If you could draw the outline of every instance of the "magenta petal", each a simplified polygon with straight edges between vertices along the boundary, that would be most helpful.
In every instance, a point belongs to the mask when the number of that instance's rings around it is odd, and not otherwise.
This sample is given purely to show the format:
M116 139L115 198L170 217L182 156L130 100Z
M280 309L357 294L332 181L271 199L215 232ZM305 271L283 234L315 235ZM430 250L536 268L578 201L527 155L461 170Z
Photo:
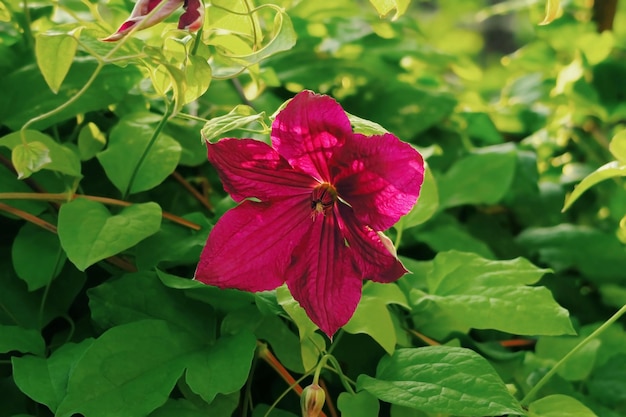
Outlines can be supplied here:
M204 22L204 13L205 9L203 4L201 0L187 0L185 3L185 11L180 17L178 25L178 29L186 29L190 31L194 32L200 29Z
M217 170L226 191L237 201L253 197L266 201L287 196L306 194L310 195L312 189L317 183L311 176L294 170L285 159L280 156L277 152L265 143L250 139L223 139L214 144L208 144L208 158ZM310 201L307 206L310 208Z
M357 218L363 223L378 231L386 230L395 224L401 216L409 212L415 203L420 191L424 173L424 166L422 156L407 143L403 143L392 134L368 137L356 134L347 139L342 151L335 154L331 163L333 170L333 182L338 190L339 196L351 205Z
M183 5L184 0L138 0L133 9L129 17L118 29L115 33L101 40L104 41L116 41L122 38L137 25L140 24L140 29L145 29L161 22ZM159 8L154 13L150 13L157 7Z
M370 228L357 223L352 208L342 204L339 207L342 222L341 227L352 253L352 258L354 263L360 272L363 279L386 283L393 282L408 272L396 256L391 250L395 250L386 245L392 245L391 242L383 242L383 239L388 239Z
M330 338L339 328L347 323L352 316L361 297L362 281L351 260L350 248L345 245L344 240L337 225L337 221L333 212L328 215L316 217L310 231L295 249L290 266L287 271L287 284L293 296L305 310L310 319Z
M336 148L342 146L346 136L352 135L351 125L345 113L339 104L330 97L315 94L309 91L303 91L295 96L277 116L272 125L272 142L275 149L295 168L311 175L321 181L330 181L328 162Z
M248 291L261 291L274 289L285 282L285 272L291 260L291 252L311 226L310 211L310 203L307 199L289 198L268 204L249 201L245 201L222 216L210 233L207 243L202 252L195 276L198 281L223 288L235 288Z

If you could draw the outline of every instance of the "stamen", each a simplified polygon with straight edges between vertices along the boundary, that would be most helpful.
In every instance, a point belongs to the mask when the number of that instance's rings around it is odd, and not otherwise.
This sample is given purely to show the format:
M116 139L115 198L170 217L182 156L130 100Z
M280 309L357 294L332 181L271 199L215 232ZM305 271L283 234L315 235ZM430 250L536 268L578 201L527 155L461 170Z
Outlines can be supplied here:
M322 183L313 189L311 197L311 207L312 211L311 216L313 220L321 214L325 216L327 213L331 211L334 204L337 200L337 193L335 188L330 183Z

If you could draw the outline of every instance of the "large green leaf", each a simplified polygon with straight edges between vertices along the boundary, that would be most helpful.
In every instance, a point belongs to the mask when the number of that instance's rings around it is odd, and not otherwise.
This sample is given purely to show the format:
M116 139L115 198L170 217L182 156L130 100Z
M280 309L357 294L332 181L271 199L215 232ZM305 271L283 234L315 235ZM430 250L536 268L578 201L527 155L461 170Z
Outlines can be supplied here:
M75 59L66 77L57 94L51 92L38 68L35 64L24 66L10 74L0 78L0 90L3 94L3 100L0 100L0 120L14 130L18 130L29 120L58 108L74 97L79 90L83 88L96 69L98 63L91 57L81 57ZM31 125L31 129L43 129L80 114L106 108L109 104L118 103L143 76L138 68L133 66L121 67L113 65L105 65L86 93L69 105L60 109L52 115Z
M136 273L126 274L115 280L108 281L88 291L90 309L92 313L92 318L101 328L106 329L119 325L146 319L160 319L178 327L201 340L214 340L216 332L216 325L213 310L210 306L188 298L183 292L167 288L153 271Z
M84 199L77 199L63 205L59 211L58 232L62 247L66 252L68 257L79 270L83 271L91 265L110 256L117 254L133 246L142 240L158 231L161 223L161 208L155 203L149 203L137 204L124 208L119 214L112 216L105 206L97 202Z
M167 135L161 134L152 142L155 129L151 123L155 118L151 115L137 115L125 117L112 131L107 149L97 154L98 159L106 172L107 176L120 191L125 194L148 190L158 185L173 172L179 161L182 148L174 139Z
M359 333L369 334L373 339L383 347L387 353L392 354L395 348L397 337L391 314L388 308L388 304L397 304L409 309L408 303L405 296L399 288L393 284L384 284L372 282L368 282L364 287L361 299L351 319L343 328L346 332L354 334Z
M398 230L404 230L416 226L425 222L431 218L436 212L439 206L439 195L436 181L432 174L432 172L427 165L424 174L424 180L420 191L420 195L415 205L409 213L401 217L394 227Z
M45 350L45 342L39 331L32 329L27 329L22 327L16 326L0 325L0 353L6 353L14 351L25 353L33 353L39 355L43 355Z
M595 339L590 341L573 355L559 367L557 372L559 376L569 381L579 381L586 380L594 368L595 362L602 341ZM535 353L538 358L546 360L553 366L564 357L585 338L580 336L578 337L542 337L538 339L535 349Z
M590 379L587 381L589 393L598 401L610 407L617 407L622 404L626 403L626 353L622 353L612 357L603 365L594 370Z
M91 345L93 339L85 339L79 344L66 343L46 358L31 356L16 357L12 359L13 371L16 383L22 391L34 400L47 406L51 411L55 412L65 395L70 374L74 365Z
M515 148L509 144L504 144L479 149L472 154L458 161L439 179L438 183L440 194L440 207L451 207L466 204L494 204L500 201L508 191L514 176L517 160Z
M164 403L178 380L181 376L190 357L202 349L196 338L160 320L144 320L115 327L107 331L94 342L75 365L68 382L67 392L56 412L56 417L68 417L77 413L92 417L108 417L122 414L128 417L143 417Z
M341 411L341 417L378 417L380 406L378 399L370 394L366 391L362 391L355 394L344 392L339 395L337 402L337 408Z
M203 398L208 403L212 402L217 394L232 394L242 388L248 377L256 346L256 339L252 333L247 331L243 331L234 336L223 336L212 346L207 350L197 355L193 364L187 371L186 380L192 390Z
M506 261L487 260L475 254L451 251L438 254L432 263L432 267L427 274L428 294L416 289L410 291L413 316L418 328L435 337L444 337L448 332L456 330L466 332L471 328L484 329L494 329L514 334L535 335L557 335L574 333L567 311L557 304L548 290L543 287L527 286L536 283L547 271L536 267L523 258Z
M511 395L498 375L485 359L469 349L441 346L419 348L399 349L390 357L386 356L379 363L375 378L364 375L360 375L357 381L358 388L366 390L381 400L432 413L461 416L493 416L505 414L524 415L523 411L515 398Z
M21 228L14 240L11 253L13 262L14 269L19 277L26 282L30 291L36 290L48 284L59 275L66 261L66 257L61 247L58 236L31 223L26 223ZM37 248L36 262L33 262L33 248Z
M554 227L538 228L529 228L525 230L518 236L517 241L531 253L539 256L540 260L559 272L569 268L577 268L581 274L590 279L599 282L613 280L624 283L626 266L626 251L624 246L614 234L589 227L570 224L560 224Z

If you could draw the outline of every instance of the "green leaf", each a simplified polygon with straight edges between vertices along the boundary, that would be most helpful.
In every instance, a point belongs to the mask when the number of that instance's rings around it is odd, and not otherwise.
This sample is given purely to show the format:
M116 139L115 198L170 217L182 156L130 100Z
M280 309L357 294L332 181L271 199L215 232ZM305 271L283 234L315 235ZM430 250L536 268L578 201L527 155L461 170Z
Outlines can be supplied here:
M34 329L28 329L17 326L0 325L0 353L6 353L14 351L25 353L33 353L39 355L43 355L45 351L45 342L39 331Z
M149 417L196 417L219 416L232 416L239 402L239 393L228 395L219 395L208 405L201 400L195 401L190 401L185 398L175 399L170 399L163 405L149 415ZM186 392L185 397L189 396Z
M89 303L93 321L104 329L136 321L147 319L158 319L166 321L171 325L175 325L200 340L211 341L215 339L216 329L215 317L211 306L190 299L182 292L165 287L153 271L126 274L117 279L106 282L88 291Z
M577 400L569 396L557 394L545 397L530 404L528 410L528 417L596 417L595 413Z
M470 204L494 204L500 201L508 191L514 176L517 160L515 148L509 144L502 144L483 148L464 158L457 161L438 181L440 196L440 204L442 208Z
M626 130L623 130L614 135L609 145L609 149L615 158L621 162L622 164L626 164Z
M579 381L586 380L594 368L595 362L601 343L597 338L589 342L558 368L557 374L568 381ZM541 359L547 359L552 366L560 360L584 339L584 337L542 337L538 339L535 350L536 356Z
M13 160L16 156L15 149L18 149L18 157L19 161L13 161L17 166L20 178L27 178L32 173L44 169L55 171L75 177L81 177L81 170L80 161L77 155L67 147L60 144L47 135L37 131L32 130L28 130L23 132L15 132L0 138L0 145L14 150ZM21 135L24 135L27 145L23 144Z
M43 33L38 33L36 37L35 53L38 66L43 76L50 88L54 93L58 93L59 89L69 70L72 64L78 45L75 35L81 33L79 28L74 34L70 33L60 33L51 31Z
M145 320L112 328L99 337L84 354L76 364L68 381L67 392L56 413L57 417L68 417L77 413L92 417L108 417L122 413L128 417L143 417L164 403L178 380L181 376L190 357L196 354L201 348L196 339L160 320Z
M305 370L311 369L317 364L319 359L326 348L326 343L324 338L315 332L318 328L310 319L304 310L292 296L286 285L284 285L276 289L277 298L278 302L289 316L294 322L298 328L301 348L302 360Z
M378 124L369 120L365 119L359 117L346 112L346 116L347 115L354 132L369 136L376 135L382 135L388 133L388 131Z
M243 66L248 67L258 63L280 52L287 51L291 49L295 45L297 37L293 24L287 13L280 7L270 4L266 4L259 7L259 9L264 8L272 8L276 13L274 19L272 33L269 41L259 49L254 50L254 52L243 54L231 53L233 54L223 54L227 59Z
M68 343L61 346L47 358L31 356L16 357L12 358L13 371L16 383L21 390L34 400L45 405L55 412L65 395L70 374L75 364L92 344L93 339L85 339L79 344Z
M344 392L340 394L337 401L337 405L342 417L378 417L380 406L378 399L370 394L366 391L362 391L355 394Z
M95 123L90 122L81 128L78 138L78 147L81 160L85 161L92 158L106 146L106 137Z
M624 282L624 272L626 268L626 258L624 254L624 247L614 234L588 227L569 224L559 224L558 226L542 228L530 228L523 231L517 238L517 242L533 254L538 254L541 261L547 264L558 272L570 268L577 268L582 275L596 282L604 282L614 280L618 282Z
M571 194L567 198L563 207L562 211L566 211L584 192L596 184L607 179L615 177L622 177L626 176L626 165L622 165L617 161L612 161L602 166L586 177L579 183Z
M217 342L206 351L197 355L187 371L186 380L192 390L203 398L208 403L212 402L217 394L230 394L239 391L245 383L249 375L253 357L256 349L256 339L252 333L247 331L243 331L234 336L224 336L219 338Z
M167 135L160 133L153 143L154 127L149 123L155 119L151 116L137 114L125 118L112 130L107 149L97 154L97 158L100 162L110 180L124 194L131 194L151 189L163 182L175 169L178 163L182 148L174 139Z
M539 23L539 25L546 25L552 22L557 17L560 10L560 0L546 0L546 5L545 16L542 22Z
M396 10L393 20L395 20L401 16L405 13L410 3L410 0L370 0L370 3L374 6L380 17L384 17L388 15L391 11Z
M59 108L55 113L30 125L31 129L44 129L62 121L69 119L77 115L106 108L110 104L119 103L133 86L143 78L141 71L135 66L120 67L115 65L105 65L101 70L85 94L70 104L60 108L64 104L74 97L79 90L84 87L96 69L98 64L94 58L88 57L77 57L74 61L67 76L57 94L52 93L36 65L26 66L5 76L0 78L0 90L3 94L3 100L0 100L0 120L13 130L19 130L25 123L34 118Z
M11 161L18 174L18 178L21 179L28 178L33 173L38 171L51 162L49 149L41 142L31 142L29 143L19 144L14 147L12 151Z
M18 276L27 283L29 291L33 291L45 286L58 276L62 269L66 260L66 256L61 247L58 236L31 223L26 223L20 229L13 242L12 251L13 266ZM32 251L36 247L36 254Z
M394 227L398 230L405 230L423 223L429 220L436 212L439 206L439 196L437 184L430 168L426 164L424 175L424 180L420 191L420 195L416 203L410 212L404 216L403 215Z
M250 106L244 105L236 105L228 114L210 119L201 130L202 139L210 143L215 143L224 136L228 132L246 127L253 123L259 123L263 128L264 126L265 112L257 113Z
M436 337L444 337L448 332L456 330L466 332L471 328L482 329L494 329L519 335L557 335L574 333L567 311L555 302L549 290L543 287L527 286L536 283L547 271L536 267L523 258L506 261L496 261L488 260L474 254L450 251L438 254L432 263L432 269L427 273L428 294L418 290L411 290L410 295L415 325L427 334Z
M588 390L591 396L603 404L612 407L617 407L621 404L623 405L626 401L626 353L621 353L611 357L604 365L594 370L589 381L587 381Z
M383 347L388 354L393 354L397 340L397 336L390 312L387 306L390 304L398 304L408 309L409 307L405 296L397 285L372 282L368 282L363 289L362 297L351 319L343 328L346 332L353 334L362 333L367 334Z
M163 223L159 231L138 244L135 251L137 269L144 270L150 269L164 262L169 267L176 265L196 263L200 257L201 252L206 242L211 225L206 217L200 213L193 213L181 217L203 227L198 231L189 229L170 222Z
M183 105L189 103L195 100L204 94L208 90L212 77L212 71L210 66L205 58L194 55L188 57L188 62L185 66L184 71L186 83L185 84Z
M478 415L491 416L506 414L524 415L523 411L515 398L511 395L498 375L485 359L469 349L443 346L434 346L421 348L399 349L391 356L383 357L378 365L375 378L364 375L358 376L357 387L367 391L383 401L417 409L430 413L439 413L447 415L468 416Z
M161 208L154 202L132 205L121 210L119 214L112 216L105 206L97 202L84 199L77 199L61 206L59 213L58 232L61 244L69 259L81 271L101 260L121 252L135 245L142 240L158 231L161 223Z

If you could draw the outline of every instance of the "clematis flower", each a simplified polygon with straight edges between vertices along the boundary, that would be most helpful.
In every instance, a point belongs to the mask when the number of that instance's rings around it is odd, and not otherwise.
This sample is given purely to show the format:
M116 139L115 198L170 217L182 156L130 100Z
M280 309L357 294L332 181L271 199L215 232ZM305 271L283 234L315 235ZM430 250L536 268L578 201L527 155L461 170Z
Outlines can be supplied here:
M200 258L194 278L206 284L255 292L274 289L286 282L292 294L315 324L330 337L351 318L361 297L362 281L393 282L407 272L390 248L392 243L380 232L390 227L415 204L423 179L423 159L417 151L391 134L367 136L353 132L348 117L339 104L331 98L305 91L296 95L278 115L272 125L271 146L253 139L224 139L208 146L208 159L217 170L226 190L239 205L223 215L212 230Z
M110 42L120 40L135 27L140 25L139 29L145 29L160 23L182 6L185 10L179 20L178 29L187 29L191 31L197 31L202 27L204 19L204 6L201 0L138 0L129 17L118 29L115 33L101 40Z

